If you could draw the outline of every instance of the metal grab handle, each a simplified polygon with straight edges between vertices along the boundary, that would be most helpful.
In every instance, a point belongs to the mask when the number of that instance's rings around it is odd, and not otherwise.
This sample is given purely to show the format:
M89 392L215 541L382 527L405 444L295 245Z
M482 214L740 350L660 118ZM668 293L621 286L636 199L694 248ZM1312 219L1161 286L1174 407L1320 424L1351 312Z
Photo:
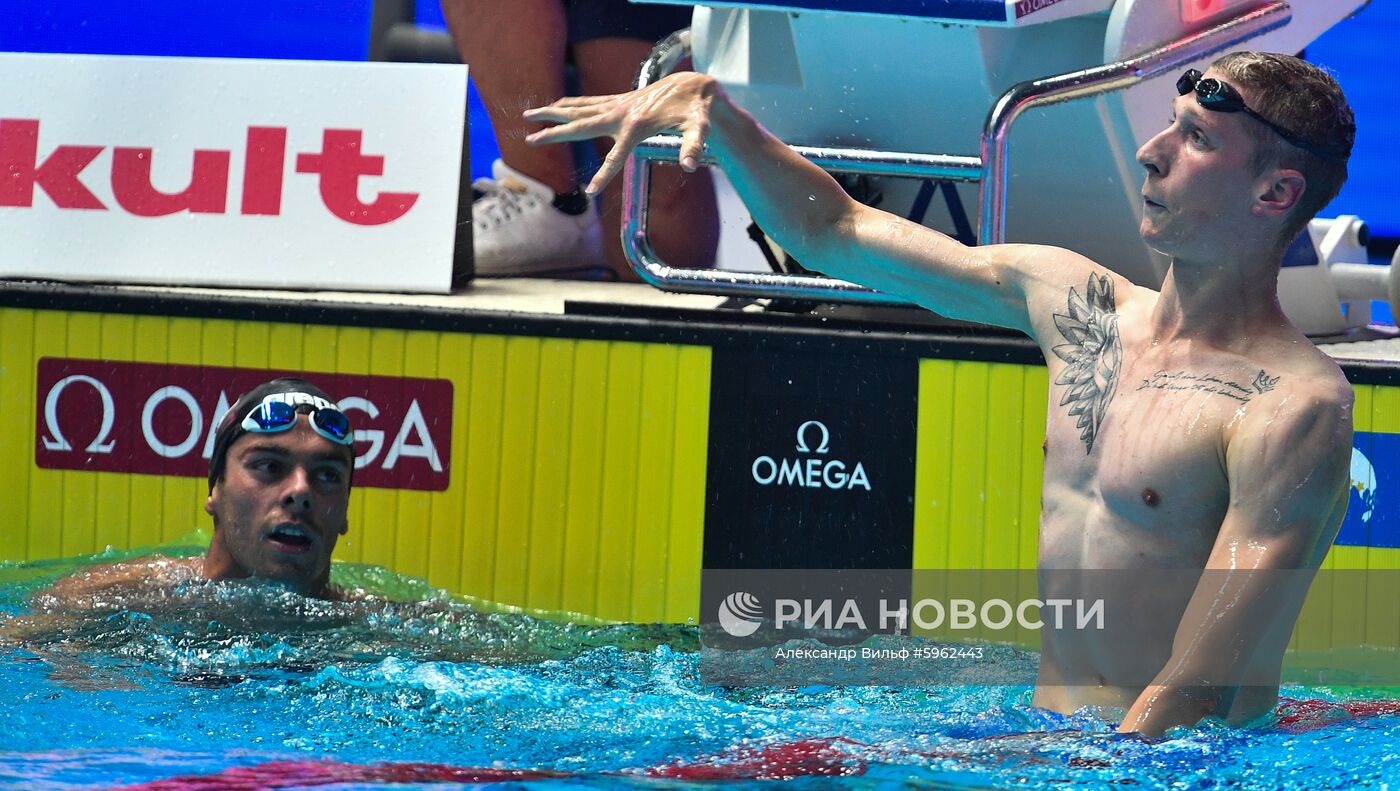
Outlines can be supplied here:
M672 268L658 258L647 234L651 161L666 161L677 164L681 138L671 135L656 135L641 142L627 160L623 174L622 243L627 260L644 282L672 292L890 304L905 304L901 300L844 280L804 275L768 274L709 269ZM876 152L850 149L794 147L794 150L823 167L840 172L934 177L970 181L979 180L983 165L978 158ZM646 87L669 74L690 54L690 30L684 29L662 40L640 67L636 88ZM706 150L700 162L708 167L717 164Z
M1293 16L1288 2L1273 3L1129 59L1089 69L1017 84L1004 93L989 112L982 137L981 154L985 166L981 189L982 201L978 244L998 244L1005 240L1005 206L1009 168L1009 132L1016 119L1029 109L1097 95L1127 88L1286 25Z
M998 244L1004 240L1010 128L1027 109L1124 89L1288 24L1292 15L1290 4L1278 1L1124 61L1084 70L1017 84L1004 93L993 106L983 128L980 158L847 149L792 147L795 151L826 169L841 172L981 182L981 211L979 219L979 244ZM668 160L674 164L680 149L680 138L663 134L645 140L628 159L624 172L622 245L629 262L644 282L674 292L904 305L904 301L846 281L810 276L675 268L664 263L656 255L647 235L651 161ZM671 73L690 52L690 32L684 29L662 41L642 65L636 84L640 89ZM701 159L702 164L716 164L707 152Z
M897 304L906 302L847 281L807 275L766 274L712 269L670 268L656 256L646 232L649 209L647 199L650 183L648 161L663 161L676 164L682 142L678 136L658 135L639 143L628 163L625 177L623 246L625 253L642 280L670 291L740 296ZM978 158L795 146L791 149L828 171L848 173L974 181L981 177L982 163ZM715 162L707 153L701 163L714 166Z

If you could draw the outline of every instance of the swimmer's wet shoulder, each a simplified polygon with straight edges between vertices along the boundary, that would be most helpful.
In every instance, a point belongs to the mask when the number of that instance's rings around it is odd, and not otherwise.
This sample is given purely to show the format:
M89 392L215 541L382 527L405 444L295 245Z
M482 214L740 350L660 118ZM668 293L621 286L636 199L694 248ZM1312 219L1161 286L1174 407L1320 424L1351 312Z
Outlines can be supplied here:
M203 559L198 557L180 558L154 557L90 566L79 570L59 580L33 597L36 608L60 606L67 608L86 602L93 602L107 593L139 587L159 586L203 579Z
M158 596L175 586L214 581L205 570L205 557L167 557L158 555L113 563L106 563L87 566L57 580L51 585L36 592L29 599L34 612L105 612L108 604L119 608L138 603L151 596ZM346 588L328 582L316 598L332 601L359 601L375 598L366 591ZM283 585L279 582L253 580L251 584Z
M1241 724L1267 713L1277 701L1278 667L1310 579L1332 543L1345 512L1351 443L1351 393L1320 377L1263 395L1255 411L1241 419L1227 442L1225 464L1230 499L1205 563L1205 572L1186 604L1172 635L1170 658L1128 711L1122 728L1151 733L1210 714ZM1245 677L1257 680L1249 687L1214 684L1212 679ZM1280 585L1275 571L1304 570Z

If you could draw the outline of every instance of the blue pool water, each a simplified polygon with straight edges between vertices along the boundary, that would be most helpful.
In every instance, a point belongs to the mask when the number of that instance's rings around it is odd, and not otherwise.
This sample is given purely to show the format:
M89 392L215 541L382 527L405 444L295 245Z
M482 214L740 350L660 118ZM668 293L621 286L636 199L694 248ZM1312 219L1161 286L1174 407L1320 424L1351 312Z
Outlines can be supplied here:
M518 615L488 614L433 593L423 585L370 569L340 568L340 580L417 602L317 602L273 588L240 583L192 583L143 596L108 597L80 616L29 596L63 569L0 569L0 730L0 787L22 789L89 788L154 782L153 788L402 787L411 782L450 788L466 779L509 777L511 770L554 770L568 775L552 779L517 774L522 785L679 787L709 776L733 780L791 776L799 787L891 788L912 781L935 787L1380 788L1400 777L1400 717L1346 715L1328 702L1357 697L1357 690L1287 688L1284 694L1304 700L1268 726L1244 730L1211 725L1156 742L1115 736L1110 726L1087 713L1066 717L1031 708L1026 687L719 689L698 681L695 629L681 626L568 626Z

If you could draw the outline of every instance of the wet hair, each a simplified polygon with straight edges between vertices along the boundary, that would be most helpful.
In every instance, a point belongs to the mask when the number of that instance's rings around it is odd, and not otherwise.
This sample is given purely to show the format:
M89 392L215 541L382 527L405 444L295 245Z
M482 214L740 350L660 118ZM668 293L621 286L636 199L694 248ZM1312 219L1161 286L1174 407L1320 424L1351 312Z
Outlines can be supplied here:
M248 432L242 428L242 421L252 409L270 395L286 393L304 393L334 402L324 391L308 381L293 377L283 377L266 382L248 391L238 398L223 417L217 431L210 459L208 480L210 493L225 471L228 451L236 440ZM353 459L354 451L347 446L340 446L346 448L351 457L351 475L353 475Z
M1346 155L1335 159L1325 159L1291 144L1263 124L1249 123L1247 127L1256 143L1255 168L1261 173L1270 168L1283 167L1298 170L1306 180L1305 191L1288 217L1281 242L1285 245L1302 232L1312 218L1337 196L1347 177L1347 162L1355 139L1355 125L1353 113L1339 84L1328 72L1299 58L1282 54L1255 52L1234 52L1217 59L1211 66L1229 83L1248 92L1248 105L1257 113L1309 142L1338 146Z

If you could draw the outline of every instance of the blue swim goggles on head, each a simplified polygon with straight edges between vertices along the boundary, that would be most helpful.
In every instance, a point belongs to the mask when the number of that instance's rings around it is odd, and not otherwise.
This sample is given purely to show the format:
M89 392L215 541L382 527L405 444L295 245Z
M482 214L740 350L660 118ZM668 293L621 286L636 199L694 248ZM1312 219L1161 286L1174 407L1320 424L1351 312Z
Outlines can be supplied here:
M324 399L304 393L281 393L268 396L264 401L252 409L241 423L241 429L251 433L274 433L289 430L295 425L298 412L308 412L310 425L316 433L335 443L348 446L354 443L353 431L347 416L332 403Z

